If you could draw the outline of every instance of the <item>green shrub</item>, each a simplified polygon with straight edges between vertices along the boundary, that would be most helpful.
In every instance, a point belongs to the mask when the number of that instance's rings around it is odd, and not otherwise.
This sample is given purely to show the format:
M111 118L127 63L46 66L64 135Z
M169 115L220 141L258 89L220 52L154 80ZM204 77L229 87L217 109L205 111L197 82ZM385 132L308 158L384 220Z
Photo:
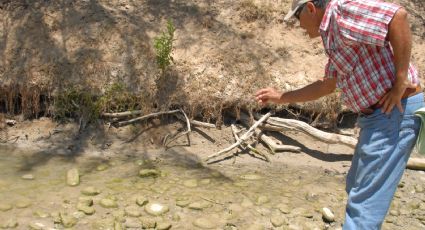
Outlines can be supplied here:
M172 21L168 19L167 24L167 30L166 32L162 32L161 36L155 38L154 41L154 46L156 53L156 60L158 65L162 72L163 74L170 65L173 60L173 58L171 54L173 49L173 45L175 28Z

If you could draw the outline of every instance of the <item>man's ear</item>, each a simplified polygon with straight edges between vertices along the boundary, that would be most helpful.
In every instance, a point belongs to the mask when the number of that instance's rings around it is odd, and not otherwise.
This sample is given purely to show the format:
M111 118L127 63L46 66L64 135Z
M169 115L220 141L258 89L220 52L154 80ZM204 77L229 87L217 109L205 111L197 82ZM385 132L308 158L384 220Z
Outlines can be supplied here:
M317 9L316 8L314 4L312 2L308 2L306 6L307 12L310 14L316 14Z

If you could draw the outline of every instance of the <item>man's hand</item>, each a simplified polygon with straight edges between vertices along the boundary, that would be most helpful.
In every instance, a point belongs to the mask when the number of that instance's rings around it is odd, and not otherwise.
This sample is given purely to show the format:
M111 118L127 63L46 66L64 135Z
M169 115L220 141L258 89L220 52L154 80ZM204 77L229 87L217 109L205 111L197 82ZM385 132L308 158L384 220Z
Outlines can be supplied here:
M404 85L396 85L382 97L378 103L382 106L381 110L383 113L390 114L394 107L394 106L398 106L397 107L402 114L404 112L403 109L401 102L401 101L403 94L407 87L403 84Z
M262 105L264 105L268 103L268 102L277 103L282 103L282 92L279 91L273 88L265 88L260 90L255 94L255 96L257 101Z

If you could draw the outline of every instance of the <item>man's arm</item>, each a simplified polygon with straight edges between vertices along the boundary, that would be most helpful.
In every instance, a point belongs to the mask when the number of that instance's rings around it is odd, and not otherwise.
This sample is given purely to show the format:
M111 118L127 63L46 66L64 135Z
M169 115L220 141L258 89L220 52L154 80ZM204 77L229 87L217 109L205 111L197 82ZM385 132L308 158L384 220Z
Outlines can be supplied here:
M385 114L391 112L394 106L397 106L400 111L403 112L401 101L402 96L406 89L410 84L408 80L408 72L411 54L412 40L410 28L407 16L409 16L404 8L400 8L395 14L392 20L389 25L388 38L393 49L394 57L395 71L396 79L392 88L379 102L382 106L382 110Z
M288 92L283 93L273 88L267 88L259 90L256 94L256 100L261 104L265 104L269 102L280 104L287 103L302 102L314 100L331 93L335 90L336 86L336 79L333 78L329 79L325 79L319 80L300 89Z

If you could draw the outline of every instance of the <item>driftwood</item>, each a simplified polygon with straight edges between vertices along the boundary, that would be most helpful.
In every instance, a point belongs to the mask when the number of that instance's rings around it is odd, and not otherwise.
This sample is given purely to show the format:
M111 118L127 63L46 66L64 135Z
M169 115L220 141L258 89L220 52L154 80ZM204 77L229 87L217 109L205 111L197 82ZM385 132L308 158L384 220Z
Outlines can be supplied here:
M130 111L115 113L103 113L102 115L103 117L112 118L121 118L130 116L134 116L138 115L143 114L143 111L141 110L133 110L135 111ZM215 128L217 127L213 124L202 122L194 120L190 120L190 124L196 126L198 126L208 128ZM172 110L173 114L179 119L185 122L186 122L186 118L185 117L178 114L176 110ZM163 114L158 114L154 116L161 115ZM146 119L148 118L143 118Z
M301 150L301 148L296 146L288 145L277 144L273 139L268 136L258 129L256 129L255 132L256 136L258 136L263 143L272 151L272 154L274 154L279 151L287 151L300 152Z
M119 127L131 124L154 117L167 114L172 114L177 113L182 111L180 110L172 110L170 111L160 112L154 113L139 117L126 121L117 122L115 125Z
M211 159L222 155L230 151L236 147L240 145L244 142L250 137L254 134L254 131L257 127L271 116L271 114L270 112L266 114L260 119L252 126L251 126L247 132L240 137L239 141L238 141L232 145L216 153L210 155L206 158L206 162L207 161Z
M189 146L191 142L190 140L190 136L191 128L189 119L186 114L183 110L179 110L184 116L187 126L187 130L178 134L169 141L167 143L165 139L164 141L164 145L167 146L172 142L179 138L180 137L184 135L187 135L188 142Z
M255 148L250 144L245 143L241 143L242 150L243 149L248 149L253 153L262 157L268 162L270 162L270 161L269 157L265 154L261 152ZM231 124L232 131L236 141L240 141L240 136L239 138L238 133L241 131L237 129L235 125Z
M272 117L267 120L267 124L277 127L280 127L288 131L289 130L294 131L292 130L300 131L326 143L333 144L342 144L354 148L357 143L357 139L352 137L322 131L311 126L304 122L296 120L290 119L285 119L276 117Z

